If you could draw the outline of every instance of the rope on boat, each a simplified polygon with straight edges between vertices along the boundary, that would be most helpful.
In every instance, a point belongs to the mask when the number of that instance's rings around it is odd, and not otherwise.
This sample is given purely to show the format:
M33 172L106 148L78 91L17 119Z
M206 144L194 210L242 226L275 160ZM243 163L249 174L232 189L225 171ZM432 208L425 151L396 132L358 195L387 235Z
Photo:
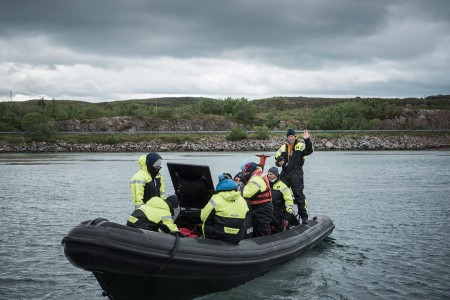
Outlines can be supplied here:
M175 237L175 242L173 247L170 252L170 254L167 260L164 262L158 267L146 274L151 274L157 271L162 271L164 268L172 259L174 257L179 246L180 241L180 237L178 235L174 234L173 234Z
M179 244L180 240L180 237L176 234L174 234L176 239L174 245L174 246L171 251L170 254L169 258L162 264L159 268L160 271L164 269L165 265L171 261L175 254L177 249L178 249Z

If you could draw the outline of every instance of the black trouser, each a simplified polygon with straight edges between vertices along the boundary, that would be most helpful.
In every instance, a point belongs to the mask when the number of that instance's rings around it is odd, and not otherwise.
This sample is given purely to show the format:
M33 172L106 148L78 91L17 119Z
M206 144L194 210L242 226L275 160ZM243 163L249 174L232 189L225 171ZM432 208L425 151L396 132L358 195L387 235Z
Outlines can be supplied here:
M285 207L275 207L274 205L274 209L272 223L271 223L275 231L273 232L279 232L283 231L283 221L285 220L289 220L287 217L286 219L287 213L284 208Z
M308 217L305 200L306 198L303 192L304 187L303 174L300 172L290 172L288 173L282 172L280 176L280 180L285 183L289 187L290 187L293 193L294 199L294 203L297 205L299 214L302 219L305 218L307 219Z
M253 229L253 233L252 237L263 236L270 234L270 225L273 215L273 206L272 202L267 202L259 204L253 205L251 210L252 214Z

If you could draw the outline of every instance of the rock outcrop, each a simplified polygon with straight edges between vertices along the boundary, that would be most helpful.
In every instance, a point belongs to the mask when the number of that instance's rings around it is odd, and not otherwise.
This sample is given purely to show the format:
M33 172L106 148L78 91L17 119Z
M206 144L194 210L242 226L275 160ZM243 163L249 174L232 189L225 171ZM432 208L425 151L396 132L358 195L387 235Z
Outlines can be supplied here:
M400 115L394 119L388 119L380 121L380 129L392 129L396 130L409 129L437 129L450 128L450 110L442 110L436 109L434 110L416 109L407 108L402 110Z
M59 132L129 132L152 131L224 131L229 130L239 125L235 122L226 120L218 116L210 116L192 120L162 120L144 119L133 117L117 117L79 120L75 119L71 120L57 121L53 122L52 127Z
M92 119L55 121L52 125L55 131L62 132L128 132L151 131L226 131L238 126L245 129L252 130L252 126L240 124L220 116L205 116L197 119L187 120L166 120L144 119L133 117L116 117ZM381 120L377 129L388 130L419 129L435 129L450 128L450 110L436 110L413 109L408 108L402 110L401 114L394 119ZM275 130L283 130L288 126L284 121L280 121ZM300 120L294 127L299 128L305 127Z

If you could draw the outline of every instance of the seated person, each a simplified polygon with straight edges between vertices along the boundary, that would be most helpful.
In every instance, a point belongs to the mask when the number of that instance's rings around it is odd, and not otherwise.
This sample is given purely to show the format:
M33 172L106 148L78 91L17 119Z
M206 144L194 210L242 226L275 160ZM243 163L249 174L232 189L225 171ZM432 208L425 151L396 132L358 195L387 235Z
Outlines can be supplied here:
M245 235L245 222L249 209L246 201L237 190L238 186L232 179L226 178L223 176L219 176L219 182L216 187L216 191L203 209L202 208L200 217L203 223L202 227L204 238L215 239L231 243L238 244Z
M156 196L151 198L143 205L136 209L128 219L127 226L165 233L172 233L179 236L184 236L179 230L172 217L174 215L174 211L179 205L177 197L173 194L164 200L161 198Z
M267 175L270 184L273 207L274 209L273 213L273 217L271 225L272 229L272 233L280 232L289 228L291 221L294 203L291 191L289 187L279 179L279 175L278 168L274 166L268 170Z

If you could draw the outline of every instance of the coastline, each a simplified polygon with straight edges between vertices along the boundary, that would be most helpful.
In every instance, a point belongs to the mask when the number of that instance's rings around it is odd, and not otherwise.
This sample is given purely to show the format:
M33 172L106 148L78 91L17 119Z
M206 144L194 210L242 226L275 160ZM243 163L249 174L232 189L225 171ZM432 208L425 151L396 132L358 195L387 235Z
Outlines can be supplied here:
M181 151L186 152L257 151L276 151L284 141L284 137L273 137L268 140L261 140L249 139L238 141L227 141L223 135L211 135L209 136L200 138L196 141L186 141L178 143L164 142L157 138L142 142L126 142L114 144L82 143L72 143L65 141L58 141L54 143L38 142L32 142L31 144L11 145L0 143L0 153L37 153L92 152L148 152L152 151L165 152ZM439 136L414 136L408 135L386 136L378 136L366 135L359 137L319 138L312 136L312 140L315 151L342 151L365 150L414 150L443 149L450 148L450 135L446 134Z

